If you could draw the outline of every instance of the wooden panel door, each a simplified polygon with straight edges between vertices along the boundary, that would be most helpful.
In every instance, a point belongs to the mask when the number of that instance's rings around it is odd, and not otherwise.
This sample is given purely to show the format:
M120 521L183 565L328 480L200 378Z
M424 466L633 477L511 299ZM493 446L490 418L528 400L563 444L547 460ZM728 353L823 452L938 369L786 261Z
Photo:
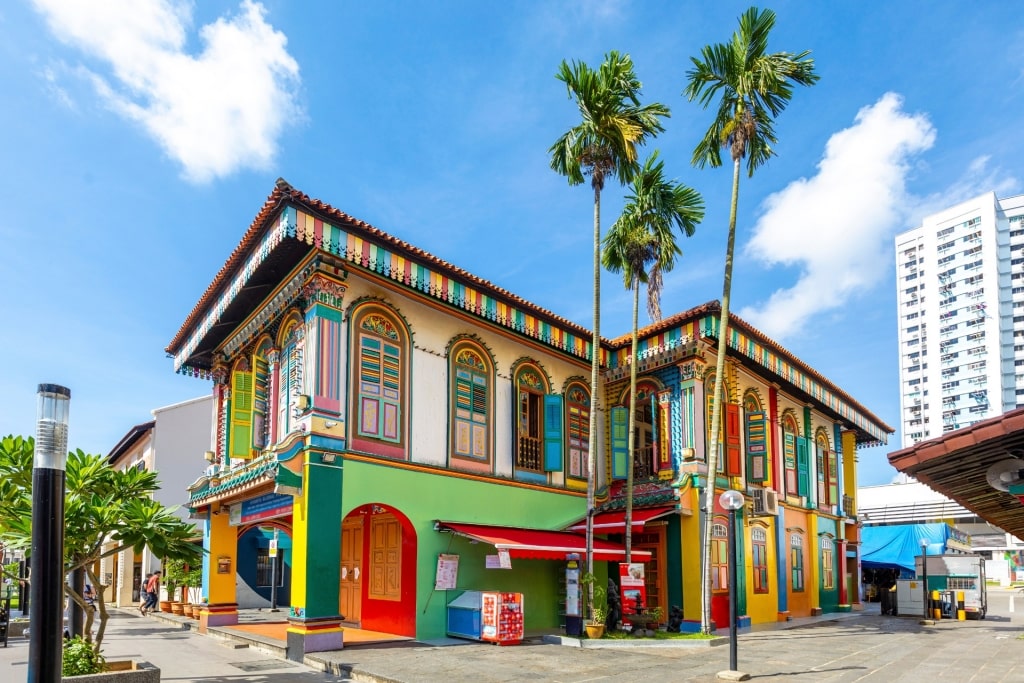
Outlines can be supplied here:
M344 520L342 530L340 588L339 610L345 621L352 623L361 622L362 592L363 519L360 515L357 519Z
M371 520L370 553L370 576L369 595L371 599L401 601L401 555L402 533L401 525L393 514L389 514L374 515Z

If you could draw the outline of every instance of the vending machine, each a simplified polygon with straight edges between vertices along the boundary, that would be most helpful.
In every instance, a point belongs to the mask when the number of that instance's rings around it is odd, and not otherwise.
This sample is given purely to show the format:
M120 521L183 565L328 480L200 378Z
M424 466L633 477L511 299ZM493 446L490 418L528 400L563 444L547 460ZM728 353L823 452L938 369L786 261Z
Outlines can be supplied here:
M517 644L522 641L524 632L523 609L523 597L521 593L485 592L482 595L482 627L481 640L505 645Z
M517 644L522 641L524 632L523 611L523 595L518 593L473 591L466 591L448 604L448 618L447 635L507 645Z

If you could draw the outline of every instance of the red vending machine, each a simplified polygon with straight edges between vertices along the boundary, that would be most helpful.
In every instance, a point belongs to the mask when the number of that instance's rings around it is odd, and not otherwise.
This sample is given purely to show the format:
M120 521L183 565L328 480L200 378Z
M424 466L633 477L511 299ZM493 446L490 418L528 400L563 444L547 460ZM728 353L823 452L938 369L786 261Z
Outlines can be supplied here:
M523 609L523 595L519 593L491 592L482 592L482 599L481 640L506 645L517 644L522 641L524 632Z

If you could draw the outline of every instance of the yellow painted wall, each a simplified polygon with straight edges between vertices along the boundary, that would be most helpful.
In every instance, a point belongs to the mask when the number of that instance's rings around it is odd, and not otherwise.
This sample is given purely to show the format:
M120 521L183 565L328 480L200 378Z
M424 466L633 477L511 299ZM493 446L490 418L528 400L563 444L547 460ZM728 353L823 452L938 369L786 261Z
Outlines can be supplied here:
M680 526L682 554L682 583L684 620L701 622L701 592L702 558L699 550L701 546L701 533L700 516L696 511L700 508L698 488L690 487L688 492L684 494L689 498L688 506L695 511L692 516L682 516Z
M751 618L753 623L773 622L777 620L778 601L777 590L777 553L775 543L775 518L763 518L752 524L744 524L745 546L745 563L747 599L747 613ZM764 528L766 536L767 560L768 572L768 593L754 593L755 586L753 575L753 549L752 532L757 527ZM767 526L761 524L761 521L767 522Z
M230 525L230 517L225 508L222 514L210 514L210 552L209 601L211 605L236 603L237 543L237 530ZM220 573L217 566L225 557L230 564L230 571L226 573Z

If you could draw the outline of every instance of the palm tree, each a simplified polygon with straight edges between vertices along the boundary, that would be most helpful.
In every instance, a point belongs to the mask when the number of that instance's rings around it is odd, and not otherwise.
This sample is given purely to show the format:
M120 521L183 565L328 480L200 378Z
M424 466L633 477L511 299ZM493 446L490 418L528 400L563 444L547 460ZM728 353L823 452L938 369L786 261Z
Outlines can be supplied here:
M628 429L625 534L626 563L631 562L631 542L635 443L639 287L642 282L647 285L647 305L649 318L654 322L661 319L660 299L663 273L671 271L675 264L675 257L682 254L672 230L675 226L688 237L693 235L697 224L704 218L704 205L702 197L696 190L664 178L663 163L655 150L634 179L632 193L626 196L627 203L622 214L605 237L602 261L605 268L614 273L622 272L624 284L633 294L631 351L630 356L630 396Z
M792 84L811 86L819 79L809 50L796 54L784 52L767 53L768 36L775 23L775 12L752 7L739 17L739 30L733 34L730 42L704 46L700 58L690 57L694 67L687 72L688 82L683 94L691 101L698 100L705 109L720 95L715 119L693 152L692 163L699 168L709 165L714 168L722 165L721 148L728 147L733 163L732 188L714 391L703 534L702 632L710 633L710 598L711 594L710 551L713 506L722 418L724 363L728 345L729 311L741 159L746 158L749 177L775 153L772 147L777 141L773 125L775 117L785 109L793 94Z
M660 118L669 116L669 108L659 103L640 105L641 83L635 74L631 57L613 51L608 53L599 69L595 71L583 62L562 63L556 78L565 83L569 97L575 99L582 121L559 137L549 150L551 168L568 179L570 185L583 184L585 175L590 175L594 197L593 236L594 285L593 292L593 329L591 353L591 397L587 465L586 565L588 573L593 574L593 516L596 480L595 446L597 437L597 414L599 405L600 325L600 197L607 176L613 176L623 184L630 182L637 167L637 148L649 138L664 130ZM588 590L588 608L592 609L593 593Z

